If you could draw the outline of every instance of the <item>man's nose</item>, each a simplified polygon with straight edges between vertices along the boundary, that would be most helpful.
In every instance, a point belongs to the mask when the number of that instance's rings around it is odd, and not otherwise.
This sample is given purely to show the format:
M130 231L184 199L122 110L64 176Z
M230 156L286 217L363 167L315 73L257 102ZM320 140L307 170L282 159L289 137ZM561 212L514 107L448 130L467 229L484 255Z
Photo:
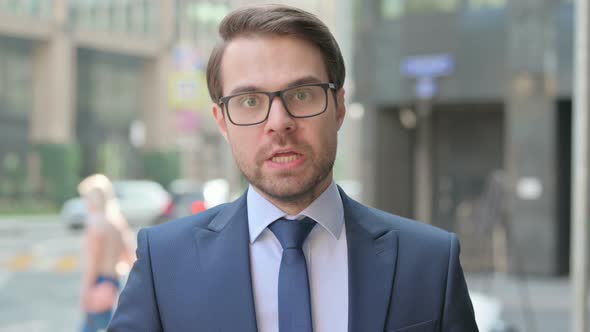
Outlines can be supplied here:
M291 131L296 129L296 124L295 120L288 112L281 98L277 96L270 101L271 103L268 117L267 121L266 126L267 131L272 132L280 132Z

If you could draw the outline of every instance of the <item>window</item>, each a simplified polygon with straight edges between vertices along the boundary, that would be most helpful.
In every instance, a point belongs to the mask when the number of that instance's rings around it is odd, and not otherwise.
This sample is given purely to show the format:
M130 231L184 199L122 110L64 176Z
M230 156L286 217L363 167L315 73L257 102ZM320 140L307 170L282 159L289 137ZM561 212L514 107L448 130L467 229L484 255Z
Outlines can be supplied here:
M139 95L141 82L138 73L138 67L132 65L121 63L115 63L107 60L97 62L90 65L91 88L89 101L91 110L95 113L103 124L113 129L117 129L126 128L131 120L134 118L137 110L141 108Z
M0 50L0 112L1 112L5 111L4 110L3 104L4 105L6 101L6 91L8 87L8 85L6 81L6 77L5 70L6 72L5 58L4 54ZM1 45L0 48L1 50Z
M160 27L159 25L160 15L159 7L156 2L150 0L145 3L145 14L144 18L145 22L145 33L150 35L157 34Z
M495 9L504 8L507 4L507 0L469 0L468 5L470 10Z
M5 49L0 55L1 60L0 65L0 72L2 72L0 79L3 88L0 97L5 108L1 111L13 113L21 113L26 114L30 112L32 106L31 97L32 93L31 89L32 83L32 72L30 55L21 50L11 50Z
M404 0L385 0L381 1L381 12L383 17L389 19L394 19L398 18L403 15L404 7L404 3L403 5Z
M20 14L21 4L16 0L2 0L4 1L0 1L0 5L2 10L7 12L11 14Z
M383 17L387 19L396 19L408 13L439 12L455 12L460 4L460 0L382 0L380 9Z
M458 0L411 0L405 2L406 12L431 12L435 11L444 12L452 12L456 10L458 4Z

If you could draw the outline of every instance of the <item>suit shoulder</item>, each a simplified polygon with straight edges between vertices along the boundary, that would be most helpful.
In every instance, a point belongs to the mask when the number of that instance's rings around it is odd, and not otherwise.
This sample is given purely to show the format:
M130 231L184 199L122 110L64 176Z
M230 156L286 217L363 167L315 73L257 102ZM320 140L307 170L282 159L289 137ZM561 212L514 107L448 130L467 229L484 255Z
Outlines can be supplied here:
M415 241L426 241L431 242L433 241L447 244L452 236L450 232L435 226L390 213L382 210L363 205L374 217L379 222L385 224L391 229L397 230L402 238L408 238Z
M195 228L195 227L206 228L210 221L216 217L228 204L223 204L193 215L186 216L176 219L154 226L147 228L150 234L150 237L155 236L160 236L173 237L177 234L183 234Z
M452 253L452 249L458 245L458 240L456 236L450 232L426 223L421 222L406 218L373 208L367 207L374 216L374 220L387 226L388 230L396 231L398 234L398 245L401 251L412 254L410 256L419 261L423 260L432 262L437 261L444 263L448 262L449 256Z

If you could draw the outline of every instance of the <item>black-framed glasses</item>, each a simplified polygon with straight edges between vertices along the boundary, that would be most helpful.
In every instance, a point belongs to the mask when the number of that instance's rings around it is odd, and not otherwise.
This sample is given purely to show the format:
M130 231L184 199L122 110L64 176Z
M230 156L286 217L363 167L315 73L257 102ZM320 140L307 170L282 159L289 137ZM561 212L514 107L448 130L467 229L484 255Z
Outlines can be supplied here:
M233 125L244 126L257 125L267 120L269 115L272 102L275 97L279 97L289 115L294 118L307 118L319 115L326 111L328 103L328 89L336 90L336 85L333 83L311 83L309 84L304 84L273 92L266 92L258 91L241 93L220 98L218 104L222 107L224 107L230 121Z

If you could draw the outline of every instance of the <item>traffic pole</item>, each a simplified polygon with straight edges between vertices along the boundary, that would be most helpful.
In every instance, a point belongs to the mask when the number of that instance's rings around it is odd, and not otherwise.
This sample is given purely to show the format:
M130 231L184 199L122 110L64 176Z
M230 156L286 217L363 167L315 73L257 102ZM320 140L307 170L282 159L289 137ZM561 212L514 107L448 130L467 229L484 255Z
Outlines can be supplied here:
M575 19L574 38L574 59L573 74L574 78L573 109L573 121L572 144L573 148L572 171L572 196L571 245L570 274L572 289L572 301L571 332L587 332L588 325L587 321L588 267L588 228L587 224L588 216L588 134L589 79L590 74L589 67L589 27L590 7L587 0L576 0L574 4Z

